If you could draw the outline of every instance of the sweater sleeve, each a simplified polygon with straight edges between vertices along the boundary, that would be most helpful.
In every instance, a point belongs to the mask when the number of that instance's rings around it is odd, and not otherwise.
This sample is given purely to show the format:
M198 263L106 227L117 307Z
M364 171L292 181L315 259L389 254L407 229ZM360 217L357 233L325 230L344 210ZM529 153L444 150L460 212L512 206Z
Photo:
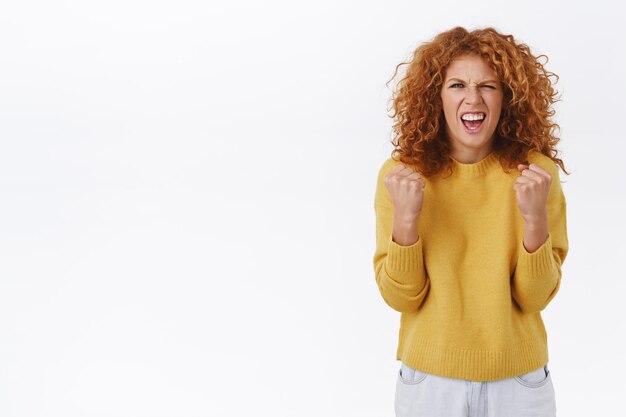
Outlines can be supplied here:
M523 313L534 313L542 311L546 307L559 291L562 274L561 267L567 255L569 247L567 233L566 208L566 201L562 190L556 165L551 160L549 164L539 164L550 172L553 178L548 199L548 236L546 240L536 251L529 253L524 246L522 237L518 247L517 263L512 276L511 283L512 296Z
M404 246L397 243L392 239L394 208L384 183L384 176L395 166L390 158L383 165L378 174L374 205L376 220L376 246L373 261L376 283L384 301L393 309L400 312L416 312L419 308L427 294L429 289L429 280L426 273L424 262L421 237L412 245Z

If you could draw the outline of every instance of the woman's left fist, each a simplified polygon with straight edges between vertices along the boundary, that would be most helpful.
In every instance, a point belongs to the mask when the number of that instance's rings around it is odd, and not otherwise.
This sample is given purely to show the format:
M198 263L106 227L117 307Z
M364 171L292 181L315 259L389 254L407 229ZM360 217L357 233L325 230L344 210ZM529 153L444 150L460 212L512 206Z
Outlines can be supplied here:
M526 223L539 221L547 219L547 203L552 181L552 176L540 166L532 162L530 165L518 164L518 168L521 172L513 187L516 192L519 209Z

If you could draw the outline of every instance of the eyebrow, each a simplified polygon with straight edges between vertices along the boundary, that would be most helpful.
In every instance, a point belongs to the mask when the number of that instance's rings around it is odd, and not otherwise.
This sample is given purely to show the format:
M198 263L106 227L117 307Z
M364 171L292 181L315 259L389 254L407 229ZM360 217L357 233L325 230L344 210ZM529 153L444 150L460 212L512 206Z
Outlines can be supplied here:
M489 79L491 80L486 80L481 82L481 84L484 83L496 83L497 85L498 81L497 80ZM459 81L465 83L465 81L458 78L451 78L445 83L448 83L452 81Z

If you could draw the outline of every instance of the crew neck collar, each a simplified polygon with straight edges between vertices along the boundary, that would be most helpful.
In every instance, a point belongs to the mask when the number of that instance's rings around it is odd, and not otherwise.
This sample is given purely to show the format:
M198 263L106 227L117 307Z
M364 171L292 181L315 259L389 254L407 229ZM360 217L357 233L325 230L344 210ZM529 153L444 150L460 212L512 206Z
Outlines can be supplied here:
M452 163L453 174L462 177L477 177L483 175L497 164L499 163L498 159L498 154L493 150L480 161L473 163L462 163L450 156Z

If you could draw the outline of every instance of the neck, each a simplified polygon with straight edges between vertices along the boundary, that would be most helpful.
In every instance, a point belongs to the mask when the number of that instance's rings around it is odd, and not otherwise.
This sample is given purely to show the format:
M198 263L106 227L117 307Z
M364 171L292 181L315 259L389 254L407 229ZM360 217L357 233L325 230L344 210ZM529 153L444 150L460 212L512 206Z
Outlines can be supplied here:
M494 149L489 148L487 149L482 149L474 151L469 150L458 152L452 152L450 156L457 162L464 164L471 164L476 163L480 161L490 154Z

